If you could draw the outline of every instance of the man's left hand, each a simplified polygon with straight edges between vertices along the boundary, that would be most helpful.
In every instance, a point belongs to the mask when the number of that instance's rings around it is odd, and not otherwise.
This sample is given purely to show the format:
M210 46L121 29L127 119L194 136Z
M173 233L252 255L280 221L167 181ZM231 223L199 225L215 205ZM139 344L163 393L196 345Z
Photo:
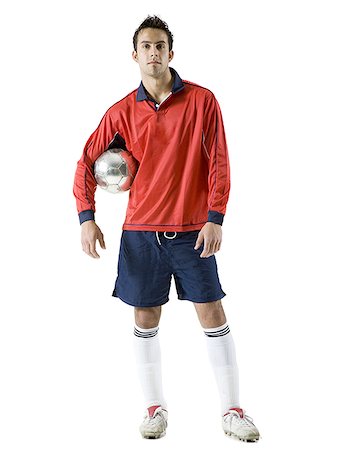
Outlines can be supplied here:
M218 224L211 222L207 222L202 228L199 233L194 249L197 250L201 246L204 240L204 247L203 251L199 257L210 257L215 253L220 250L222 239L222 226Z

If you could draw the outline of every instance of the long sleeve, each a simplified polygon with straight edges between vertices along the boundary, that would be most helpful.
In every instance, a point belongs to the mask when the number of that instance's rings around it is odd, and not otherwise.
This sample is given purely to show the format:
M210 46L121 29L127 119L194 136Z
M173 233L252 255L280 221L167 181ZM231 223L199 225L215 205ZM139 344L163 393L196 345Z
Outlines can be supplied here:
M209 159L208 187L209 188L208 199L208 221L222 225L229 196L230 186L230 170L228 153L223 121L220 107L214 95L212 93L206 101L205 110L205 117L203 125L203 137L202 135L204 149Z
M112 122L110 111L108 109L97 128L91 135L85 145L81 159L78 161L74 179L73 193L76 199L76 205L79 216L80 224L87 220L94 220L95 206L95 201L94 197L97 184L94 175L94 165L95 161L108 147L116 132L114 125Z

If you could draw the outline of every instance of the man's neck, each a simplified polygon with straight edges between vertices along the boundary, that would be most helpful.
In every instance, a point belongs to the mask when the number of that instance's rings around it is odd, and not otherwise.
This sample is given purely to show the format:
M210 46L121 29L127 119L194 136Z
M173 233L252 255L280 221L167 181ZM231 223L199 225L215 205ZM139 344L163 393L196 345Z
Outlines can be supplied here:
M142 82L146 90L150 95L153 98L160 103L170 92L172 88L173 82L173 77L170 71L169 66L162 78L155 78L148 76L142 76Z

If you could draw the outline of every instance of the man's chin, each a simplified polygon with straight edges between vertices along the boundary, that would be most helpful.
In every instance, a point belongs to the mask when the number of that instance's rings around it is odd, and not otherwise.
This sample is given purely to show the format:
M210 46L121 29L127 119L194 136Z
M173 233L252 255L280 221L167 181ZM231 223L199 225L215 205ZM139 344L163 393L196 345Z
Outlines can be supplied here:
M148 70L150 70L156 72L160 70L161 70L162 66L161 64L148 64Z
M146 73L150 76L154 77L155 78L160 77L163 73L162 67L159 64L158 67L154 68L150 67L147 67Z

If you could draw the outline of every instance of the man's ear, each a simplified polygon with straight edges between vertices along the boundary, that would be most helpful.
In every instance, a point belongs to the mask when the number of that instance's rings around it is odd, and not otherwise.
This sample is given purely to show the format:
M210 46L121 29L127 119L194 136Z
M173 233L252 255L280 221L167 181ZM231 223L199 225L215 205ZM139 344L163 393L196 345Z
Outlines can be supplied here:
M132 53L132 57L137 63L138 61L138 56L136 51L134 50Z
M173 58L174 56L174 52L172 49L169 53L169 60L170 62Z

